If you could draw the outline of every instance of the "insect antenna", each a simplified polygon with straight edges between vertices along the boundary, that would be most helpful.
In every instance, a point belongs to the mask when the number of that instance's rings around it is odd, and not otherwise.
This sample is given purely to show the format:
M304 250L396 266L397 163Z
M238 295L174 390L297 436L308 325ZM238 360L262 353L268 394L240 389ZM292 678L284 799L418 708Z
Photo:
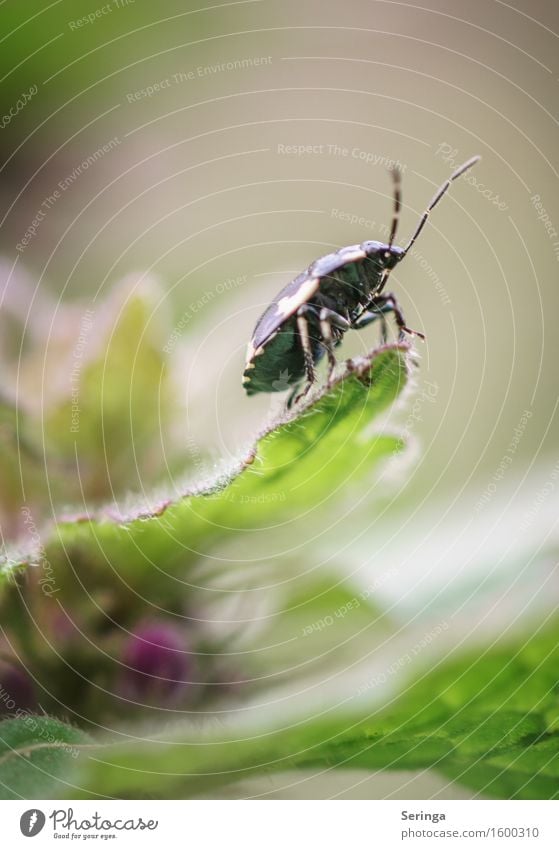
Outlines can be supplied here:
M443 197L450 187L452 182L462 175L481 159L480 155L476 155L464 163L452 173L448 179L443 183L437 191L423 214L415 231L408 243L404 249L404 256L410 250L426 223L431 212Z
M392 167L390 171L394 187L394 207L391 227L388 245L385 251L385 257L388 258L396 236L400 216L401 206L401 171L396 167ZM390 269L385 268L383 272L379 285L376 291L377 295L381 293L388 279Z
M401 173L398 168L394 167L390 171L394 187L394 208L390 234L388 245L388 251L392 248L396 235L400 216L401 206Z

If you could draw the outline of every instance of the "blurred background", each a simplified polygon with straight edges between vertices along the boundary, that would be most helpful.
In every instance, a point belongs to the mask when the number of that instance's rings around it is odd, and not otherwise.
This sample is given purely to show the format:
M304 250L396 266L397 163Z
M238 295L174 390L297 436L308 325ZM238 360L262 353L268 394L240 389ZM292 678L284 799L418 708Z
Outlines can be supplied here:
M94 504L199 471L200 458L232 458L280 401L266 396L246 399L241 384L245 347L256 320L276 291L320 254L367 239L386 239L392 206L388 168L396 163L402 171L404 205L397 242L404 244L433 193L459 163L478 153L483 160L443 199L407 260L390 278L410 326L426 334L412 393L398 423L410 437L414 463L387 469L373 497L349 493L339 509L345 520L326 527L318 515L288 548L280 532L252 536L250 561L332 565L359 590L375 585L375 601L391 613L392 636L374 662L379 670L443 622L447 627L424 655L426 663L453 644L500 633L558 603L556 489L559 484L557 407L559 223L557 135L557 8L548 2L441 2L266 0L192 4L138 0L30 2L7 0L0 7L1 174L0 181L0 373L2 394L44 423L32 475L45 520L58 514L47 483L62 458L49 450L49 429L70 431L50 410L60 397L71 405L74 363L108 348L123 305L139 291L148 292L150 307L142 339L129 336L130 352L154 345L172 377L169 422L154 414L162 398L141 398L134 416L135 431L104 447L115 455L112 471L91 469L86 502ZM432 776L346 775L280 778L242 792L282 796L467 795ZM340 677L321 678L289 700L294 712L340 696ZM370 650L356 630L345 686L357 692L371 675ZM2 496L4 540L16 540L21 529L12 507L22 500L15 468ZM375 327L346 337L343 352L352 355L368 349L377 339ZM78 467L70 462L61 502L80 501ZM232 561L248 555L242 536L219 555ZM401 683L390 675L377 696L382 699ZM134 448L135 473L126 465Z

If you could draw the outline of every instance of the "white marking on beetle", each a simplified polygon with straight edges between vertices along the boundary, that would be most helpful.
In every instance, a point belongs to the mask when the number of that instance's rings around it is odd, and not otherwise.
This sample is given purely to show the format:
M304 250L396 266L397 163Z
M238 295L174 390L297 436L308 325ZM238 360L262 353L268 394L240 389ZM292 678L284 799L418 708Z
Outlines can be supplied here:
M352 262L357 261L364 258L368 255L361 249L363 248L359 247L354 250L346 254L342 253L343 258L345 262Z
M301 284L297 291L291 295L286 296L279 300L277 304L279 313L285 318L293 314L297 308L307 301L309 298L317 292L319 284L319 278L311 278Z

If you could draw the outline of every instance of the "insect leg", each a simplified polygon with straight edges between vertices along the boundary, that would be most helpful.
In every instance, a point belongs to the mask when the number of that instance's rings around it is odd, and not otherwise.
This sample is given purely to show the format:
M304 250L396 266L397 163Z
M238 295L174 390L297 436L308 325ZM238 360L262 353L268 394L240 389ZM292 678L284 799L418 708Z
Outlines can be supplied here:
M384 322L384 316L388 313L393 313L399 330L399 338L402 339L405 333L418 336L423 339L425 338L424 334L407 327L405 321L402 311L395 297L392 293L374 299L372 303L373 308L365 312L356 320L352 326L355 329L362 329L372 323L376 320L380 319ZM383 341L386 341L386 328L383 326Z
M319 315L320 321L327 320L331 326L335 327L345 332L351 328L351 323L342 315L332 310L325 307L322 307Z
M334 342L331 325L327 320L321 320L320 325L322 338L322 342L326 351L329 365L328 382L330 383L336 364L336 360L333 349L334 345Z
M377 320L384 320L384 312L392 312L392 307L379 306L378 309L364 311L356 320L352 325L352 329L360 330L363 329Z
M388 324L384 313L381 313L381 334L382 344L386 344L388 340Z
M304 363L307 382L301 393L294 399L295 403L307 394L316 379L312 349L309 332L309 323L305 313L309 311L303 306L297 311L297 326L304 358Z
M359 330L364 328L376 321L381 319L381 335L383 344L387 342L388 336L388 329L385 314L385 312L393 311L391 307L379 307L379 310L368 310L362 313L356 321L352 325L352 329L356 329Z
M380 299L384 302L381 307L383 312L393 312L399 331L399 338L402 339L405 333L418 336L423 340L425 340L425 335L418 331L411 329L406 325L404 316L396 297L392 292L384 296Z
M334 347L335 341L332 326L338 329L338 337L341 336L341 332L348 330L351 326L348 320L332 310L323 307L320 311L320 333L322 337L322 343L325 347L328 358L328 363L330 367L328 374L328 383L330 383L336 367L336 358L334 355Z
M292 390L288 398L286 403L287 409L291 409L292 405L301 397L298 393L300 388L301 383L297 383Z

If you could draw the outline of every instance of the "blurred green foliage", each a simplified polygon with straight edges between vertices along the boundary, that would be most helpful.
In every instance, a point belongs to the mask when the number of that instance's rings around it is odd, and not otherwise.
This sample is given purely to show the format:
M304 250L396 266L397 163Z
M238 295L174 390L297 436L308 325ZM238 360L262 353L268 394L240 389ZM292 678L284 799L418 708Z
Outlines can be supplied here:
M422 769L432 767L489 797L527 799L556 799L559 793L559 735L557 725L559 702L557 619L544 623L528 640L523 632L516 640L503 641L487 652L466 652L429 671L389 706L370 716L348 715L309 721L278 730L270 728L254 737L239 734L226 740L215 734L186 738L179 733L167 742L146 744L138 748L120 747L99 760L81 761L78 779L85 799L103 788L106 795L141 794L148 791L151 773L166 773L159 788L160 797L182 798L210 791L216 794L224 783L241 780L252 774L299 768Z
M176 622L194 660L193 678L182 708L191 713L225 696L242 700L260 687L278 685L343 656L348 623L333 629L326 643L308 640L292 677L286 672L293 664L283 635L351 601L350 591L311 574L282 591L274 591L272 613L257 630L257 639L267 648L255 660L243 657L253 638L243 636L242 618L234 634L211 627L224 616L214 612L232 591L204 565L201 550L207 554L240 531L249 533L302 516L316 502L334 508L341 486L369 479L381 462L399 454L405 446L401 436L370 427L391 407L407 385L410 363L407 345L388 345L367 356L350 361L331 386L324 386L296 409L273 419L231 467L216 470L179 490L131 496L126 511L115 505L66 517L56 527L33 529L31 545L4 557L0 616L11 653L5 648L7 660L24 666L34 679L41 707L51 714L74 717L80 724L112 723L141 714L141 704L133 706L119 687L127 638L145 619L145 597L164 623ZM101 338L100 349L106 352L114 413L112 423L124 444L115 439L115 469L125 450L129 396L131 356L127 338L141 336L144 315L140 301L130 298L109 342ZM95 426L80 432L80 452L101 469L112 468L105 454L103 393L105 368L94 357L90 367L94 382L86 397ZM160 382L160 362L148 346L142 376L140 410ZM388 621L368 602L359 605L359 621L373 632ZM55 419L48 431L52 441L62 434L57 446L59 456L69 456L74 446L65 444L67 429ZM250 591L251 582L242 563L238 568L240 587ZM291 648L291 657L300 650L300 641Z

